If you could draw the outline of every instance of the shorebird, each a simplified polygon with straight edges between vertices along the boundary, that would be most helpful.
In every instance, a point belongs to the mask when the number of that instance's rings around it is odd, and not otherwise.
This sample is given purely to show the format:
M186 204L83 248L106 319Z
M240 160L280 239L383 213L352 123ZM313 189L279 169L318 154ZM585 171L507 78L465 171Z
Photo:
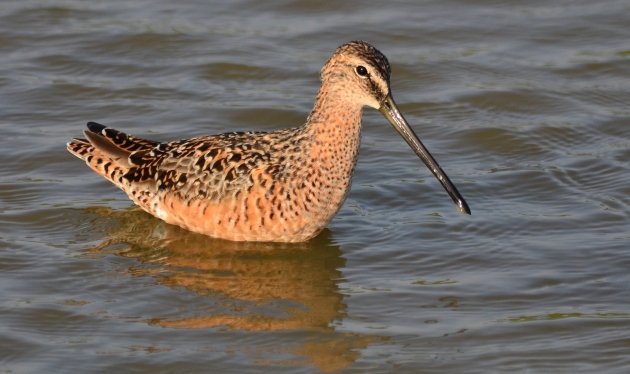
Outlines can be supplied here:
M67 144L67 149L99 174L123 190L135 204L147 212L169 223L216 238L238 241L302 242L312 238L324 229L342 205L348 193L359 149L362 111L365 106L379 110L399 133L439 181L462 213L470 214L470 209L457 189L416 135L395 104L390 87L391 68L387 58L373 46L363 41L352 41L337 48L321 70L321 85L313 108L304 125L299 127L269 132L234 132L166 142L159 142L138 138L94 122L88 122L84 139L76 138Z

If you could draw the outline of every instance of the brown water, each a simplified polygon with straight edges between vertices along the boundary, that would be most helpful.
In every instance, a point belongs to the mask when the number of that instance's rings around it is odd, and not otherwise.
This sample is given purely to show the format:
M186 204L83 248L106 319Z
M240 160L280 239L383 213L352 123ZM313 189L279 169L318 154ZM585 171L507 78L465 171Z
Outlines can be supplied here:
M0 373L210 372L429 372L626 373L630 368L630 5L627 1L487 1L361 2L283 1L270 5L250 0L212 4L200 1L1 1L0 10ZM269 130L302 124L317 92L319 69L335 47L351 39L366 39L382 50L392 62L394 94L403 112L471 205L473 216L460 216L439 185L377 111L366 110L360 159L347 203L322 236L300 246L219 242L169 226L133 208L126 197L65 151L65 145L90 119L159 141L236 130Z

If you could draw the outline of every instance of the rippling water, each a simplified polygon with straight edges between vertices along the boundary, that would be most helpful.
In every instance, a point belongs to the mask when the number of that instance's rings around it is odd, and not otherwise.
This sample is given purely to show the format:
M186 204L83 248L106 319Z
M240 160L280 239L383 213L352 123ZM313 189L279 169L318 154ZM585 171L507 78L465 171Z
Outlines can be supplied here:
M267 5L249 0L212 4L199 1L4 1L0 8L0 371L13 373L56 372L515 372L627 372L630 362L630 27L629 1L491 1L359 2L285 1ZM473 216L459 215L439 185L377 112L366 110L360 159L347 203L325 232L311 242L295 245L232 243L209 239L165 224L132 207L125 196L67 153L63 144L80 133L90 119L142 136L164 140L236 130L269 130L302 124L317 92L319 68L337 45L352 39L369 40L388 56L393 68L392 87L401 109L471 205Z

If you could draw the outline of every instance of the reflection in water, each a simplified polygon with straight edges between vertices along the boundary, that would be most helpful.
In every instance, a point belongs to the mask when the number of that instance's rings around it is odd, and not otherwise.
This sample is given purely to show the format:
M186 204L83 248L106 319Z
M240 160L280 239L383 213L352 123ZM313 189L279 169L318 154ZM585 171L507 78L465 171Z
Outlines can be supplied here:
M138 260L145 265L132 268L133 275L152 276L161 284L177 289L184 289L200 296L211 298L214 306L200 315L170 318L152 318L150 324L171 328L196 328L225 327L246 331L304 331L317 333L291 349L291 353L306 357L309 362L325 371L333 371L346 367L359 357L360 351L379 337L336 332L332 324L345 316L346 307L338 287L338 282L342 275L339 270L345 263L339 247L331 244L330 233L327 229L311 242L297 244L232 242L214 239L187 231L164 223L139 210L114 211L106 207L88 210L100 216L97 221L102 225L104 216L111 220L106 229L109 237L95 248L95 252L107 252ZM284 364L304 364L293 360ZM275 361L267 363L276 365L284 363Z

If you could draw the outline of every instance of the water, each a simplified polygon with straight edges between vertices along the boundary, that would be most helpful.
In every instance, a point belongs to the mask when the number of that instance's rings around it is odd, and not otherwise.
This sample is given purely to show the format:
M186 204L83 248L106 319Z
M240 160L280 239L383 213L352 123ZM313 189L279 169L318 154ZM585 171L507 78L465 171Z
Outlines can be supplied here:
M436 1L383 3L361 2L283 1L271 6L249 0L214 4L198 1L4 1L0 3L0 370L13 373L192 372L468 372L590 372L626 373L630 364L630 165L630 4L626 1ZM385 53L393 65L393 93L404 114L471 205L472 216L459 215L439 185L377 111L365 111L362 150L348 201L326 231L311 242L295 245L231 243L213 240L162 223L133 208L124 195L66 152L64 146L90 119L146 137L164 140L236 130L269 130L302 124L317 90L319 69L336 46L354 38L370 41Z

